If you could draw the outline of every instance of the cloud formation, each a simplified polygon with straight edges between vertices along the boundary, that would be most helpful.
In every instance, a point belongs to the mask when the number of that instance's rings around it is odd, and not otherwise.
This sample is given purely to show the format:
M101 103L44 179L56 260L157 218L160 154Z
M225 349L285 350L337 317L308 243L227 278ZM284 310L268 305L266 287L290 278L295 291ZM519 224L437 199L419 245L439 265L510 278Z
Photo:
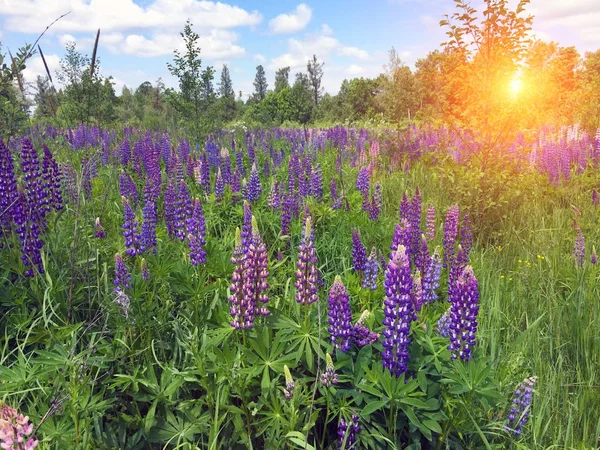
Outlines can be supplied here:
M307 4L303 3L297 6L294 12L281 14L269 21L269 29L276 34L282 34L298 32L306 27L310 21L312 16L312 9Z

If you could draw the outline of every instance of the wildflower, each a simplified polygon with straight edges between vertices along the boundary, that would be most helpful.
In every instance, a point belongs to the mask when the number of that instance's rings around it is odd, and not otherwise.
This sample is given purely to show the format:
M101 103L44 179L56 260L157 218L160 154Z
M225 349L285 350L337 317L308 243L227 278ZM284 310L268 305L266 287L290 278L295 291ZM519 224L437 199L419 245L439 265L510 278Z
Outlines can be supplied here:
M403 195L400 205L399 212L399 220L401 221L404 219L409 220L409 217L411 205L406 192L404 192Z
M176 230L176 223L177 193L175 183L171 179L167 186L164 197L165 221L167 232L170 237L174 237Z
M145 204L142 213L144 221L143 221L141 229L141 234L140 238L142 251L152 250L156 254L157 241L156 234L157 214L155 201L148 199Z
M350 338L351 320L352 316L350 306L348 293L338 274L330 290L329 297L328 323L329 323L328 331L330 334L330 339L334 344L334 348L339 349L344 352L348 350L350 346Z
M249 201L257 201L262 193L262 187L257 169L255 164L253 164L252 167L249 181L246 187L245 194L245 198Z
M450 336L451 316L451 308L448 309L440 318L437 323L437 330L439 335L446 338Z
M424 274L429 264L430 260L429 250L427 240L424 234L421 234L420 244L417 250L415 257L415 267L419 270Z
M99 239L104 239L105 237L105 232L100 222L100 218L98 216L95 221L95 237Z
M370 177L368 167L363 167L359 170L357 178L356 185L357 190L364 194L366 192L368 193L370 182Z
M215 190L214 188L215 194L216 202L219 203L223 200L225 189L225 183L221 174L221 169L219 168L216 175L215 182Z
M254 316L258 314L265 316L269 314L269 310L265 306L269 299L265 292L269 286L267 280L269 273L267 267L268 263L266 246L263 242L258 229L256 219L252 216L252 239L246 251L246 256L243 262L244 271L243 278L243 287L245 304L250 306L249 309L253 313L253 317L248 317L248 321L249 327L252 327Z
M421 311L423 300L423 291L422 287L421 274L419 270L417 270L413 278L412 302L413 302L413 320L417 319L416 313Z
M434 205L430 204L427 211L426 227L427 227L426 237L430 242L434 240L435 236L435 221L436 211Z
M575 262L578 267L583 267L584 263L585 253L585 239L583 233L578 228L577 235L575 242L574 253Z
M116 287L114 291L115 296L114 301L117 305L125 317L128 318L129 311L130 305L130 298L120 287Z
M448 348L452 353L452 359L459 357L467 362L472 357L472 348L476 345L475 337L477 330L477 316L479 309L479 301L478 282L474 274L471 266L466 266L457 281L456 287L452 292L450 300L451 301L450 316L451 321L450 326L450 344Z
M202 205L199 199L193 199L193 207L191 216L187 219L186 228L188 235L188 243L190 250L190 261L192 265L198 265L206 262L206 253L203 247L206 243L205 238L205 232L206 228L203 213Z
M410 262L404 245L399 245L397 249L393 254L386 271L384 284L386 297L384 301L384 311L385 317L382 324L386 326L383 332L384 338L383 342L382 363L392 374L398 377L407 370L410 324L413 318L413 307L411 295L413 287L413 282L410 270Z
M145 258L142 258L141 261L141 275L143 280L146 281L149 279L150 275L148 269L147 260L146 262Z
M469 254L472 248L473 244L472 225L468 214L466 212L463 216L461 225L460 230L460 244L463 248L465 261L464 262L466 265L469 261Z
M33 424L29 422L29 417L19 413L17 410L5 404L0 404L0 448L10 450L32 450L36 448L38 444L38 440L27 436L31 436L33 432Z
M271 184L271 188L267 198L267 202L268 206L274 210L275 210L279 209L281 205L281 201L278 190L278 183L274 182Z
M527 423L530 413L532 400L533 388L537 379L536 375L526 379L518 385L514 393L512 404L508 417L508 424L504 427L507 431L517 436L522 435L522 426Z
M419 241L421 233L420 228L421 223L422 205L421 196L418 187L417 187L414 195L411 201L408 220L410 224L410 233L411 237L410 242L410 255L414 258L417 254L419 247Z
M362 288L364 289L377 290L377 276L379 267L377 255L377 251L375 247L373 247L369 256L365 264L364 273L364 278L362 282Z
M285 387L283 390L284 396L287 400L291 400L294 396L295 384L289 369L287 365L284 365Z
M457 205L452 205L449 209L446 215L444 226L444 237L443 241L444 255L443 254L444 267L450 267L451 264L454 257L455 248L455 244L458 232L459 209Z
M243 221L241 233L241 241L244 252L246 252L251 242L252 236L252 213L249 202L245 200L243 204Z
M305 222L304 235L298 250L298 256L295 287L296 287L296 301L303 305L309 305L318 300L317 287L318 277L316 265L317 261L317 257L314 242L314 235L311 226L311 217L307 216Z
M358 231L354 230L352 232L352 251L353 271L358 272L364 271L367 258L366 250L362 242Z
M358 423L359 418L357 414L353 414L350 423L347 423L343 417L340 420L338 427L338 450L348 450L357 448L356 443L356 434L360 432L360 426Z
M130 287L130 281L131 277L122 257L118 252L115 256L115 274L114 285L116 286L115 290L120 288L129 289Z
M438 246L434 252L430 259L422 280L423 296L423 303L430 303L438 299L438 297L435 291L439 288L440 276L442 263Z
M140 245L140 235L138 232L138 223L135 217L135 215L128 201L125 197L121 197L124 210L123 235L125 237L126 255L134 256L141 252Z
M311 174L310 195L317 200L321 201L323 197L323 177L321 165L319 163L312 169Z
M328 387L334 385L332 384L337 384L338 380L338 375L336 374L334 365L330 354L326 352L326 367L325 372L320 375L321 382L324 387Z
M397 249L399 245L403 245L407 250L407 252L410 247L410 242L411 236L410 225L407 218L401 219L399 224L396 225L394 233L390 247L391 252L390 254L390 258L393 253Z
M355 343L358 347L362 347L374 343L379 339L380 335L371 331L364 323L371 313L366 309L361 315L354 326L351 329L351 341Z
M246 255L242 246L240 228L236 229L235 245L232 257L230 262L235 265L229 289L230 313L232 317L231 325L237 329L243 329L250 328L252 324L252 319L254 314L253 305L247 303L243 288L244 284L244 262Z
M43 148L44 152L42 166L42 174L45 184L44 188L49 198L48 202L56 212L63 209L63 202L61 190L61 185L62 175L57 163L47 145L44 143Z

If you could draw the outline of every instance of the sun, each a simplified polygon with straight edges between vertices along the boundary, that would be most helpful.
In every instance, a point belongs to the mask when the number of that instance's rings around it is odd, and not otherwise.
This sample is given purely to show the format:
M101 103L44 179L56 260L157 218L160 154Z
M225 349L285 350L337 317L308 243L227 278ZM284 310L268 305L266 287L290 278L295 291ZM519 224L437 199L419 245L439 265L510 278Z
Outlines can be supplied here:
M518 75L516 75L510 82L509 89L510 87L510 91L513 96L517 96L520 92L522 88L522 81Z

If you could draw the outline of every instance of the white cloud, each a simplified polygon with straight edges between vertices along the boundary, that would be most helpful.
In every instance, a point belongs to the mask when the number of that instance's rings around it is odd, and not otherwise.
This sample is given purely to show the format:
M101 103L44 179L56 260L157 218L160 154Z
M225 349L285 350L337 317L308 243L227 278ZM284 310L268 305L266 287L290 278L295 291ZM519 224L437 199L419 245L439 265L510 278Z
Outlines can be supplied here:
M35 83L37 76L47 77L46 72L42 58L38 55L31 58L27 61L26 67L23 72L23 75L27 83ZM59 69L60 57L55 54L43 54L54 82L56 85L57 81L55 75L57 70Z
M5 0L0 3L0 15L4 16L4 27L9 30L28 33L42 31L51 20L69 11L68 15L55 23L48 33L69 32L93 32L99 28L104 32L109 32L141 29L180 30L188 17L197 29L225 29L243 26L256 26L263 18L258 11L249 12L239 7L219 2L203 0L155 0L145 7L137 5L133 0L55 0L51 1L29 0Z
M352 75L359 75L364 73L365 71L364 67L355 64L351 64L347 69L347 72Z
M267 60L266 59L264 55L260 54L255 54L254 56L254 60L262 64L263 63Z
M67 45L68 43L73 42L77 43L77 39L73 36L70 34L64 34L60 36L59 36L58 40L59 42L63 47Z
M348 56L363 60L365 60L369 58L369 57L368 53L364 50L354 47L342 47L339 52L340 54L344 56Z
M272 32L277 34L292 33L302 30L308 25L312 16L312 9L307 4L303 3L297 6L294 12L279 15L269 21L269 28Z
M600 43L600 3L596 0L572 0L567 2L563 0L532 0L530 7L527 11L535 16L534 23L534 28L538 33L544 30L561 28L569 33L569 35L589 43L591 47Z

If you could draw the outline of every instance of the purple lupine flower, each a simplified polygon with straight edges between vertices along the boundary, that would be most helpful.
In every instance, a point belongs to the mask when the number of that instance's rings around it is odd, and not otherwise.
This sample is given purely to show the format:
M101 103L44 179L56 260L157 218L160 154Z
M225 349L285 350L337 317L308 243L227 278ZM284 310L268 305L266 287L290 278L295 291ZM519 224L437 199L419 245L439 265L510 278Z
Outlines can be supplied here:
M418 270L423 274L425 274L430 261L430 258L427 239L424 234L421 234L420 245L416 254L415 259L415 265Z
M462 221L460 228L460 244L463 249L465 261L464 262L465 266L469 261L469 255L473 245L472 225L468 214L466 212L463 216Z
M422 285L421 274L418 269L413 276L413 287L411 295L412 295L413 309L413 321L418 319L417 313L421 311L421 309L423 302L423 290Z
M243 249L245 253L246 253L252 239L252 221L253 217L250 205L248 201L244 201L243 206L243 223L241 233L241 240Z
M12 156L9 150L0 138L0 249L4 245L1 239L3 235L10 233L15 207L19 200Z
M294 396L295 384L289 369L287 365L284 365L285 388L283 390L284 396L287 400L291 400Z
M440 336L446 338L450 336L451 316L451 307L449 307L447 311L441 316L437 323L437 331Z
M241 197L246 195L246 183L244 179L244 183L243 188L240 183L241 177L240 173L236 170L232 176L231 184L230 185L232 196L232 204L234 205L238 203L241 199ZM242 193L242 195L239 194Z
M246 187L245 196L246 200L251 201L257 201L262 193L262 187L259 175L256 168L256 164L253 164L252 167L249 181Z
M252 312L252 317L247 317L251 328L256 315L260 315L265 316L269 314L269 310L265 307L269 299L265 292L269 286L267 279L269 273L267 267L268 263L266 247L259 233L256 219L252 216L252 238L246 252L246 256L243 263L244 269L243 283L244 301L248 305L248 310Z
M40 228L45 230L45 216L48 210L46 203L47 195L41 175L38 155L29 138L26 137L22 139L21 156L21 166L23 174L23 181L24 193L26 201L26 208L29 212L28 216L33 220L37 221Z
M378 212L382 212L381 211L383 207L383 198L381 185L382 184L378 183L375 186L375 191L373 195L373 203L374 203L376 207Z
M430 259L422 280L423 296L423 303L430 303L438 299L436 291L439 287L440 278L442 263L439 248L437 246L434 252Z
M379 266L376 247L372 247L370 254L365 264L364 271L364 277L362 281L362 288L364 289L377 290L377 278Z
M147 261L146 261L144 257L143 259L142 257L140 267L141 265L141 272L142 280L146 281L149 280L150 275L149 273Z
M220 153L220 162L221 160L220 168L222 172L222 179L224 184L230 184L231 180L232 173L231 168L231 163L230 159L229 152L225 147L222 147Z
M368 210L368 215L369 219L373 221L377 221L379 217L380 211L376 201L375 196L372 196L371 199Z
M411 233L410 250L410 254L412 258L415 258L419 249L419 242L421 234L421 228L422 202L420 193L418 187L416 189L410 205L409 216L409 220Z
M310 195L317 200L321 201L323 197L323 175L321 166L322 165L318 164L312 169L311 176L310 191Z
M215 182L215 187L214 189L216 202L219 203L223 200L225 191L225 183L223 178L221 174L221 169L219 168L216 175Z
M575 262L577 267L583 267L585 258L585 238L583 234L579 228L577 231L577 236L575 242L574 250L574 254Z
M411 234L410 229L410 225L407 219L403 218L396 226L390 247L391 252L390 254L390 258L393 253L398 247L400 245L404 246L408 251L410 244Z
M357 177L356 186L357 190L361 192L364 195L366 192L368 194L370 183L370 176L369 172L368 167L364 166L359 171Z
M115 286L115 291L118 289L130 289L130 284L131 276L129 272L121 255L118 252L115 256L115 278L113 283Z
M61 183L62 175L57 163L47 145L44 143L43 148L44 152L42 166L42 175L45 185L44 189L48 196L48 200L47 202L55 211L59 211L63 209L63 202L61 188Z
M122 169L119 178L119 185L120 195L128 199L131 203L135 205L137 201L137 189L135 183L129 174L128 174Z
M229 287L230 294L228 298L230 303L230 313L232 317L231 326L237 329L244 329L251 328L254 312L246 301L243 288L244 284L244 263L246 256L242 246L240 229L237 227L236 232L235 245L231 261L234 266L234 270L232 276L231 283Z
M317 258L314 240L314 236L311 224L311 219L308 215L305 220L304 234L302 238L301 243L298 249L298 255L295 286L296 288L296 301L303 305L310 305L318 300L317 285L318 280L317 267Z
M520 383L515 390L511 408L508 415L508 422L505 427L506 431L520 437L522 433L522 426L526 424L530 414L533 392L533 388L537 380L536 375L531 377L527 378Z
M173 180L170 180L165 192L164 199L165 207L165 220L167 232L170 238L174 238L176 233L177 209L177 190Z
M210 179L210 167L207 158L207 154L203 153L199 162L200 178L200 184L203 190L206 194L210 194L211 190Z
M413 305L412 298L413 282L410 270L410 261L406 249L402 244L393 253L387 268L384 282L386 297L384 301L384 311L385 317L382 324L386 326L383 332L384 338L382 344L384 348L382 355L382 364L393 375L397 377L406 372L409 358L408 351L408 346L410 342L410 325L413 318Z
M597 189L593 189L592 194L592 205L593 203L594 207L597 207L600 203L599 193L598 193Z
M238 171L242 177L242 178L246 176L246 170L243 163L243 152L241 151L235 153L236 159L236 171Z
M333 385L338 383L338 376L335 371L335 367L332 359L330 354L326 352L326 368L324 372L320 376L321 383L325 387L329 387Z
M340 420L337 433L338 435L338 450L347 450L359 448L356 445L356 436L360 431L360 425L358 424L359 418L357 414L353 414L350 423L347 423L343 417Z
M352 316L350 306L348 293L339 275L336 276L333 284L330 290L328 303L329 307L328 312L328 321L329 325L328 330L331 342L334 343L334 348L346 352L350 347L350 333Z
M18 197L12 208L12 214L21 246L21 259L26 268L23 276L30 277L34 277L34 266L39 274L44 274L44 269L43 262L40 251L44 244L39 237L41 232L39 222L32 211L33 205L28 202L23 192L18 192Z
M270 169L269 160L267 159L265 159L263 165L263 175L266 179L267 178L270 176Z
M353 271L357 272L361 272L365 270L365 266L367 261L367 257L366 250L362 242L359 234L357 230L352 230L352 251Z
M125 197L121 197L124 210L123 233L122 233L125 238L126 254L132 256L134 256L141 253L140 239L140 235L138 232L138 223L136 219L135 214L128 201Z
M351 341L355 343L358 347L362 347L366 345L369 345L379 340L380 335L371 331L364 323L366 321L370 314L369 310L365 310L357 321L355 325L351 328Z
M143 216L143 222L141 228L141 234L140 238L142 251L152 250L153 253L156 254L157 240L156 236L157 214L155 202L149 199L145 204L142 212Z
M427 227L426 236L429 242L432 242L435 238L435 223L436 211L434 205L430 204L428 208L427 213L426 225Z
M205 237L205 230L206 232L205 220L203 214L202 205L199 199L193 199L193 208L192 213L186 223L186 229L188 240L188 245L190 249L190 263L195 266L206 262L206 251L202 248L206 244Z
M278 187L278 183L274 182L271 184L271 188L267 198L267 205L274 210L276 210L280 208L281 204L281 200L279 196Z
M597 263L597 256L595 246L592 247L591 264L596 265Z
M458 205L452 205L449 209L446 215L444 226L444 231L443 246L444 252L443 257L444 267L447 268L451 265L454 258L456 240L458 233L459 211Z
M179 181L178 187L179 185L175 214L175 236L182 242L186 239L186 224L192 213L192 201L190 193L184 180L183 179Z
M478 282L471 266L466 266L461 275L457 280L456 287L452 292L451 307L450 344L448 348L452 353L452 359L459 357L463 360L468 361L472 356L472 350L476 343L475 338L477 330L477 316L479 309L479 299Z
M411 205L406 192L404 192L400 205L399 212L399 218L401 222L403 218L409 221L410 219L410 215Z
M293 193L289 192L284 195L281 212L281 231L282 235L287 236L290 234L292 217L293 216L294 198ZM289 246L289 240L288 243Z
M99 239L104 239L106 235L105 236L105 232L101 224L100 219L98 216L95 221L95 237Z

